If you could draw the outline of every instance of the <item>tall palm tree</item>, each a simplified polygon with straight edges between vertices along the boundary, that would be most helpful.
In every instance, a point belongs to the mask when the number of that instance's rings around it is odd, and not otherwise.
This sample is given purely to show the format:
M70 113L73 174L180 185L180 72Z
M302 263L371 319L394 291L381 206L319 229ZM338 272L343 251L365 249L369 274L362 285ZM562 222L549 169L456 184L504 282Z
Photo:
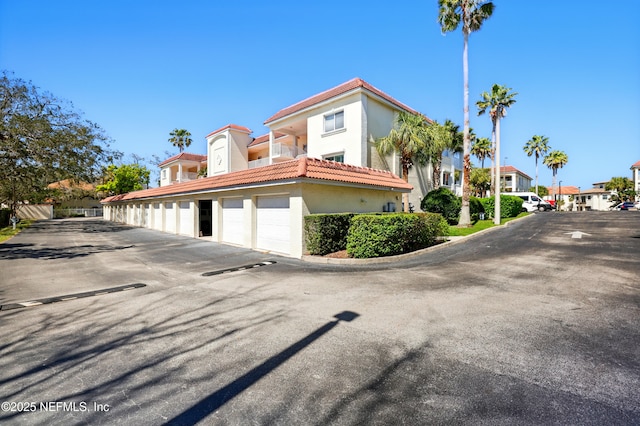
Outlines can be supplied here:
M476 102L478 109L478 116L482 115L488 110L492 123L492 136L495 143L494 157L495 169L495 174L494 185L491 190L495 197L495 205L494 224L500 224L500 199L498 186L500 181L500 120L506 116L507 109L516 102L514 98L517 93L511 92L511 88L495 84L492 87L491 93L485 92L481 94L482 100Z
M538 195L538 159L546 154L551 148L548 144L549 138L545 136L535 135L528 141L527 141L523 148L528 157L535 156L536 175L535 179L536 195Z
M491 140L487 138L478 138L472 145L471 150L471 154L476 156L481 162L481 168L484 168L484 160L491 155L492 147Z
M438 0L439 10L438 20L443 33L450 32L456 30L461 22L464 42L463 49L463 105L464 119L463 142L463 188L462 205L459 226L471 226L471 220L469 206L470 189L469 178L471 169L470 152L471 141L470 136L469 103L468 40L469 33L480 29L484 21L492 15L494 8L493 2L481 0Z
M190 146L192 140L190 137L191 133L184 129L179 129L175 128L170 134L171 138L169 140L174 146L178 147L180 152L183 152L185 148Z
M567 164L568 160L567 154L562 151L555 150L548 153L544 158L542 163L552 169L553 175L553 179L552 188L554 200L556 197L556 184L557 170Z
M428 119L424 116L420 114L414 114L403 110L398 113L394 127L387 136L380 138L375 141L375 145L378 152L382 157L394 153L399 154L402 170L402 177L405 182L408 182L409 169L414 163L414 159L420 152L424 150L428 142L427 128L428 124ZM409 212L409 193L403 193L404 212Z

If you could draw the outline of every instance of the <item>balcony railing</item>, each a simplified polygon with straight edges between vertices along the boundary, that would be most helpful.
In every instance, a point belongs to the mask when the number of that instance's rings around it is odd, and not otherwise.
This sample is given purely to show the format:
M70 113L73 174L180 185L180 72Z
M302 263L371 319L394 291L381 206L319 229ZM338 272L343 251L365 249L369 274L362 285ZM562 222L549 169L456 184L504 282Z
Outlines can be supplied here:
M249 169L254 168L266 166L269 164L269 158L263 158L261 159L253 160L248 162L248 167Z
M306 155L305 151L296 146L279 143L272 144L272 151L271 158L275 160L284 160L293 159L298 157L302 155ZM269 164L269 158L263 158L261 159L253 160L248 162L248 169L255 168L265 166Z
M305 152L301 149L296 146L279 143L272 144L272 152L271 154L272 158L283 158L281 157L290 158L295 158L301 154L305 154Z
M177 178L172 180L171 183L176 183L192 181L197 179L197 173L191 172L187 172L177 176Z

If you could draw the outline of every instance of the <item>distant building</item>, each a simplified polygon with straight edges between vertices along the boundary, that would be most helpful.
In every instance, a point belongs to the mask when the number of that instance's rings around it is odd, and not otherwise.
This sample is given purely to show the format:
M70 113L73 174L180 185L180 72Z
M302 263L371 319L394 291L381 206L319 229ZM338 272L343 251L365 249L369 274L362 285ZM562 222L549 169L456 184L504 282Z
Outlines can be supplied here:
M512 166L505 165L505 166L500 167L500 184L501 192L524 192L529 191L532 187L532 178L523 172Z
M557 204L559 205L558 210L567 211L587 211L591 210L606 211L611 207L611 199L612 191L606 190L605 188L607 181L594 183L592 188L583 189L575 186L559 186L556 196ZM549 195L542 198L548 200L553 200L552 187L547 187Z

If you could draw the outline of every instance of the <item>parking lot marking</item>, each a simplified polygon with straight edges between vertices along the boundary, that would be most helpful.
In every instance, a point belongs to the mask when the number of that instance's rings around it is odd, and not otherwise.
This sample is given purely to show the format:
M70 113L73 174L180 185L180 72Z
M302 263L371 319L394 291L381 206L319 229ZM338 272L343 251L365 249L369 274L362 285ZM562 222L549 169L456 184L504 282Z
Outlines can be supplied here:
M223 269L215 271L206 272L201 274L201 276L212 276L219 275L225 273L233 272L242 271L268 265L274 264L278 263L275 261L267 261L258 263L230 268Z
M2 311L36 306L77 299L82 298L102 295L145 287L147 284L135 283L121 286L87 292L73 294L35 300L2 305L0 305L0 310Z

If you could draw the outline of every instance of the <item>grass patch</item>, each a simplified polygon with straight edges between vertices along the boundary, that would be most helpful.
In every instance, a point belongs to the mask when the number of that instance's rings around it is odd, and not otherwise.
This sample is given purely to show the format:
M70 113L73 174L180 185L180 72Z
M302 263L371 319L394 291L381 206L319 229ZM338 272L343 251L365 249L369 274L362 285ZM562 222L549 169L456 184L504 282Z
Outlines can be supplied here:
M487 220L480 220L474 223L471 227L465 228L461 228L454 225L449 226L449 236L467 236L480 231L486 229L496 226L498 226L493 223L493 219ZM505 218L501 219L501 225L503 225L509 221L529 215L530 214L526 212L522 212L517 217Z
M0 229L0 243L4 242L17 234L32 224L33 220L23 219L16 225L16 229L14 230L12 225Z

